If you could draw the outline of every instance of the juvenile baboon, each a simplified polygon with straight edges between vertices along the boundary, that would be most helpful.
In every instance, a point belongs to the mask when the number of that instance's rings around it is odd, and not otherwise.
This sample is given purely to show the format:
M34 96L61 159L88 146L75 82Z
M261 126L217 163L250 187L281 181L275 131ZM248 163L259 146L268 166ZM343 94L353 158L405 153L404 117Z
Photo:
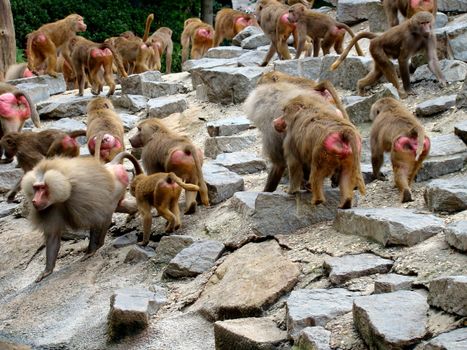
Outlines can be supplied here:
M230 40L241 31L245 28L249 26L258 26L257 20L253 14L249 14L242 11L232 9L228 8L223 8L216 14L215 25L214 29L215 29L214 47L219 46L224 39Z
M405 18L411 18L414 14L418 12L425 11L431 12L434 17L436 17L437 9L437 0L383 0L383 5L388 21L389 27L395 26L399 24L398 15L398 10Z
M423 126L407 108L398 101L393 98L387 97L378 100L371 106L370 117L373 121L370 138L373 170L373 177L377 179L384 179L380 171L382 165L384 161L384 152L390 152L395 184L401 193L401 198L402 202L413 201L410 187L430 149L430 140L425 134Z
M214 28L210 25L197 18L189 18L184 23L184 29L181 36L182 54L182 64L188 59L188 53L190 52L191 59L198 59L204 56L209 48L213 47L214 39ZM190 45L191 47L191 53L190 50Z
M28 66L29 70L35 74L39 74L38 69L44 62L46 65L46 73L54 77L57 77L56 68L56 63L58 50L62 54L67 61L71 62L69 57L68 42L71 38L75 37L77 32L81 32L85 31L87 27L80 15L72 14L61 20L51 23L45 24L35 31L27 35L27 46Z
M113 105L109 99L104 97L96 97L89 102L87 106L87 133L88 147L90 152L97 159L107 162L111 161L116 155L124 150L124 130L122 121L114 109Z
M173 48L172 35L172 30L167 27L161 27L154 32L147 40L146 42L153 50L155 54L154 57L154 62L152 66L157 70L161 71L161 61L164 53L166 57L166 72L168 75L171 71L172 59Z
M152 219L151 208L155 207L158 214L166 219L167 223L165 229L166 234L179 229L181 225L179 203L178 203L182 188L188 191L199 191L199 187L192 184L186 184L177 176L172 172L168 173L156 173L149 175L140 174L134 178L130 186L130 192L136 198L138 210L143 219L143 241L138 244L143 245L148 245L151 231Z
M375 84L383 74L388 81L392 83L397 90L401 98L406 98L408 94L414 94L411 88L410 83L409 61L411 57L421 50L425 50L427 55L429 68L437 78L442 86L446 86L446 80L440 68L437 56L436 47L436 38L433 32L432 27L434 18L429 12L419 12L410 19L392 28L380 35L369 32L361 32L356 35L342 54L331 66L331 70L336 69L346 57L354 44L363 38L367 38L371 39L369 49L374 62L372 70L368 75L358 81L357 86L359 94L363 95L365 87ZM400 87L395 69L390 59L398 59L400 74L403 84L403 89Z
M37 277L36 282L51 274L54 268L60 247L61 234L65 228L78 229L90 229L90 236L89 243L84 260L90 257L103 245L106 233L111 223L112 215L122 199L129 183L128 175L123 165L119 164L123 158L127 158L134 164L137 175L141 173L141 169L136 159L127 152L118 154L111 163L103 164L93 158L88 157L43 159L29 172L24 175L21 185L30 208L30 218L34 227L44 232L46 249L46 266L44 271Z
M142 121L138 125L138 132L128 140L134 148L143 147L141 158L145 170L147 174L151 174L161 172L173 172L185 182L199 186L201 201L205 206L209 206L208 190L203 176L202 169L203 152L193 144L189 138L178 134L168 129L161 120L153 118ZM190 214L196 212L196 196L197 192L187 190L185 193L185 214Z

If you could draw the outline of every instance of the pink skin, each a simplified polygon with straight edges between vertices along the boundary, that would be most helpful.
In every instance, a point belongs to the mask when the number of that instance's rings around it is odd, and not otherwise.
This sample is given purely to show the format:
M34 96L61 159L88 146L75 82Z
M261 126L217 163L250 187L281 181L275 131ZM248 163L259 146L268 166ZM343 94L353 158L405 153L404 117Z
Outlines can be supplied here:
M29 118L31 111L28 103L25 97L21 96L17 98L14 94L10 93L7 93L0 95L0 115L4 118L12 119L17 117L23 121Z
M352 150L351 146L347 140L343 140L342 135L337 132L333 132L328 135L325 139L323 145L326 151L335 155L340 158L345 158L352 154ZM361 149L361 143L359 140L358 143L359 153Z
M122 145L120 141L112 135L110 134L105 134L103 138L101 143L100 156L102 159L107 160L110 155L111 150L117 148L117 149L121 148ZM96 136L88 142L88 147L92 154L93 152L94 154L95 148Z
M283 117L279 117L273 120L273 125L276 131L280 133L284 132L286 130L286 126L287 126L285 121Z
M294 23L287 12L280 17L280 21L283 23L288 25L292 27L295 27Z
M45 43L47 40L47 38L45 34L41 33L36 37L36 41L40 43Z
M123 165L121 164L107 164L108 168L114 175L118 181L122 186L122 188L126 188L127 187L129 183L129 179L128 174ZM120 199L118 204L119 206L123 205L124 197L124 193L121 199L120 197Z
M197 30L197 35L207 39L212 39L213 37L213 33L209 30L205 28L201 28Z
M404 136L402 136L397 139L394 144L394 150L397 152L408 152L413 153L414 157L415 156L418 144L417 139L416 137L411 138ZM426 137L425 136L422 154L424 154L428 152L430 148L430 140Z
M111 50L107 48L104 49L100 49L96 48L91 50L91 57L95 58L97 57L101 57L112 56L112 54Z
M170 164L175 165L189 165L194 164L194 160L190 152L186 152L181 150L176 150L171 154L170 159ZM203 153L199 148L197 151L200 159L203 159Z
M33 77L34 75L27 67L23 73L23 77L26 78Z
M48 190L47 186L43 183L37 183L33 185L34 192L34 196L32 200L32 203L36 210L40 211L45 209L49 206L48 195Z
M68 135L64 137L61 142L63 148L66 149L70 149L78 147L78 145L77 141L73 138L70 136Z

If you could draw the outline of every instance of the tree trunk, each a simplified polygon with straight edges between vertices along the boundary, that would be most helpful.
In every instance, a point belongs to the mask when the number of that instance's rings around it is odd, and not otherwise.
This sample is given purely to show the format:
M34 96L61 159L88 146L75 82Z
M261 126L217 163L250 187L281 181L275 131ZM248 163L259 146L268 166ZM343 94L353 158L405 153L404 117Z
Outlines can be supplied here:
M201 19L205 22L211 25L213 25L213 17L214 19L213 12L213 6L214 0L201 0Z
M0 0L0 81L4 79L5 74L8 67L16 62L16 50L15 35L13 19L10 2L9 0Z

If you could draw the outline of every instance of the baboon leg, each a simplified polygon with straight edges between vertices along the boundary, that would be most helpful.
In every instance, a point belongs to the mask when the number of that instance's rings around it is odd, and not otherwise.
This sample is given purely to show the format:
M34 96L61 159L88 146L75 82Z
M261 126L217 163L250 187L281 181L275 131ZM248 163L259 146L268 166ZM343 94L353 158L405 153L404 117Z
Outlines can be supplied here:
M173 214L175 218L174 229L174 230L178 230L179 229L181 225L180 214L180 210L178 202L178 196L177 196L173 198L172 197L171 203L170 210Z
M381 167L384 161L384 154L382 153L374 153L376 154L372 154L371 161L372 161L373 177L374 179L385 180L385 178L380 172Z
M319 168L315 165L312 169L309 181L311 183L312 193L312 205L317 205L325 202L325 198L323 190L323 186L325 175L323 171L323 168ZM314 161L313 160L313 164L320 164Z
M286 168L285 166L277 165L278 164L273 164L268 174L266 184L263 191L266 192L273 192L276 190L279 183L282 177L283 173Z
M195 191L191 191L185 190L185 204L186 202L185 209L185 213L186 215L195 213L196 211L197 202L196 201L197 192Z
M56 261L60 247L60 232L50 232L45 234L46 240L46 266L43 272L37 277L35 281L38 282L44 278L52 273L55 266Z
M146 202L142 203L139 203L138 207L143 221L143 240L142 242L138 242L138 245L140 245L144 246L148 244L150 239L152 222L151 206Z
M372 71L371 71L363 78L357 81L357 87L359 95L364 95L364 88L368 86L374 85L380 78L382 75L382 73L380 69L378 69L375 63L375 66Z
M288 167L289 173L289 184L288 193L290 194L294 194L298 192L299 192L303 177L303 167L300 161L290 154L289 154L287 158Z

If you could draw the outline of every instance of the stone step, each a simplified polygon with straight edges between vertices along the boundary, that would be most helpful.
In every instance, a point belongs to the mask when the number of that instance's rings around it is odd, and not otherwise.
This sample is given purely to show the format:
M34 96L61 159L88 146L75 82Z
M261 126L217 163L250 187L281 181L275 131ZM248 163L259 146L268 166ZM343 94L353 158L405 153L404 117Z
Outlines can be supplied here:
M244 190L244 181L242 177L224 167L211 163L205 163L203 166L203 171L204 179L208 188L209 199L211 204L217 204L233 196L236 192Z
M456 95L449 95L447 96L443 96L428 100L421 103L416 106L416 110L415 112L418 117L426 117L443 112L456 105Z
M425 342L417 347L417 350L460 350L467 349L467 328L459 328L439 335Z
M467 252L467 220L461 220L463 221L458 221L451 224L447 226L445 233L446 233L446 239L449 245L463 252Z
M247 130L252 127L249 119L245 116L240 116L236 117L225 118L221 119L207 123L207 129L209 136L213 137L220 136L231 136L239 133L243 131Z
M66 90L66 84L63 77L63 74L59 74L56 78L49 75L33 76L35 77L17 79L8 81L9 84L17 86L21 84L41 84L46 86L48 96L49 95L54 95L64 93Z
M255 144L256 140L256 135L246 135L244 136L219 136L207 138L205 142L204 152L206 156L212 158L216 158L220 154L225 153L229 153L242 151L251 147Z
M266 164L265 160L259 157L254 154L246 152L234 152L230 153L222 153L217 156L213 163L224 167L238 174L249 174L258 172L266 169Z
M174 95L170 96L167 96L149 99L147 105L147 109L148 117L157 118L164 118L174 113L181 113L187 109L188 109L188 103L184 95Z
M375 280L374 287L374 294L387 293L394 292L400 290L410 290L413 282L417 279L411 276L406 276L392 273L390 274L386 274L379 277Z
M425 202L430 210L437 212L446 212L453 213L467 209L467 175L461 175L446 179L439 179L430 181L426 186L424 194Z
M431 306L438 307L447 312L456 314L462 316L467 316L467 276L463 275L464 276L451 276L438 278L430 282L429 287L428 302Z

